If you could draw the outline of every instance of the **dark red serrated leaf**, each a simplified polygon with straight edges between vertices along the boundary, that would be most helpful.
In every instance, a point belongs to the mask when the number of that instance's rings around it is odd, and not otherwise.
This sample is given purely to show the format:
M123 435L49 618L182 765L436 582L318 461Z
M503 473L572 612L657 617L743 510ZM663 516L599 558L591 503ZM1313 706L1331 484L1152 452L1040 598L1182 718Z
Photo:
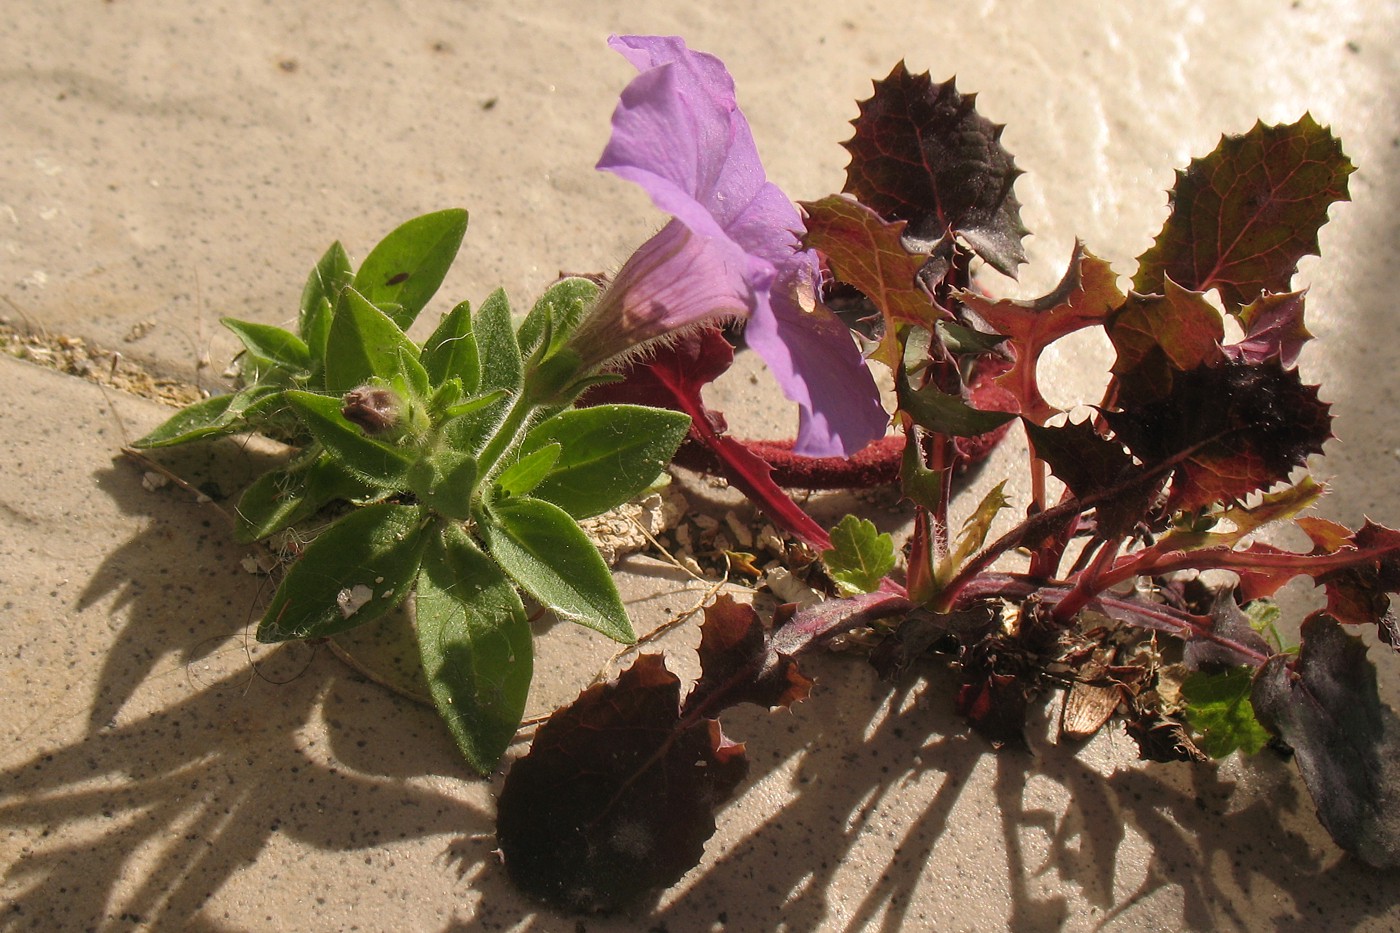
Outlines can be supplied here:
M1097 531L1101 537L1111 538L1126 534L1142 519L1164 480L1149 478L1118 441L1101 436L1089 422L1042 427L1027 421L1025 427L1036 457L1042 459L1077 499L1112 494L1100 499L1096 507Z
M1337 200L1349 200L1346 177L1354 170L1334 136L1306 113L1295 124L1267 126L1260 122L1243 136L1223 137L1214 152L1179 172L1171 196L1172 212L1154 243L1140 258L1133 288L1142 293L1161 293L1165 277L1195 292L1217 289L1229 311L1256 299L1261 292L1286 292L1301 256L1318 253L1317 231L1326 223L1328 206Z
M772 480L770 466L735 439L722 435L726 425L722 415L708 408L701 398L702 388L731 366L734 351L716 326L691 329L643 360L634 362L623 373L623 380L595 387L586 396L585 404L620 403L647 405L685 412L692 420L689 437L715 454L721 473L771 519L775 525L821 551L831 547L827 533Z
M1174 382L1174 373L1222 363L1226 358L1221 346L1225 334L1220 313L1206 301L1203 293L1187 291L1168 279L1162 295L1142 295L1134 293L1106 324L1107 334L1118 355L1111 371L1118 380L1120 401L1125 405L1142 404L1168 395Z
M510 879L524 892L565 910L595 912L616 910L652 889L673 884L702 857L704 844L715 830L714 809L731 795L748 770L742 746L727 741L714 719L680 717L678 681L658 655L642 655L615 683L594 685L541 726L528 755L514 763L498 803L497 838Z
M1305 464L1308 454L1320 453L1324 442L1331 437L1329 406L1318 399L1316 386L1304 386L1295 370L1286 370L1276 359L1259 363L1232 361L1176 374L1170 393L1147 404L1104 414L1117 437L1150 469L1168 469L1173 480L1169 503L1173 510L1192 510L1220 502L1228 503L1286 480L1292 469Z
M1347 635L1335 619L1320 611L1302 625L1302 643L1296 662L1284 654L1270 659L1256 674L1251 699L1258 721L1294 748L1296 762L1317 808L1318 818L1340 846L1377 868L1400 866L1400 820L1396 813L1400 788L1400 719L1379 701L1375 669L1366 658L1366 647L1360 639Z
M726 707L747 701L767 708L785 707L807 698L813 682L801 673L795 660L774 650L769 637L752 606L740 603L724 593L706 608L699 650L703 674L685 700L686 713L714 713L712 705L721 700Z
M818 201L800 203L807 215L804 245L825 254L837 280L858 288L879 310L885 322L883 339L872 356L893 369L899 364L900 346L896 331L900 323L912 323L932 328L935 321L949 316L936 306L916 278L928 257L909 252L902 243L905 221L886 222L872 209L850 198L832 195Z
M1020 221L1019 204L1011 190L1020 171L1000 141L1003 128L976 113L975 96L958 93L953 80L935 86L927 73L912 76L901 61L884 80L875 82L873 97L859 103L860 115L852 122L856 134L842 145L851 153L844 190L888 220L909 222L905 235L931 245L952 231L996 269L1012 277L1026 257L1020 241L1028 232Z
M997 332L1011 338L1009 345L1015 355L1015 362L1009 370L996 378L996 384L1010 392L1019 402L1021 413L1037 423L1043 423L1059 411L1041 396L1036 379L1037 365L1042 352L1054 341L1078 330L1099 324L1125 300L1116 283L1116 276L1108 264L1088 251L1077 241L1065 274L1057 287L1046 295L1034 300L992 300L971 291L960 291L954 296L981 317Z

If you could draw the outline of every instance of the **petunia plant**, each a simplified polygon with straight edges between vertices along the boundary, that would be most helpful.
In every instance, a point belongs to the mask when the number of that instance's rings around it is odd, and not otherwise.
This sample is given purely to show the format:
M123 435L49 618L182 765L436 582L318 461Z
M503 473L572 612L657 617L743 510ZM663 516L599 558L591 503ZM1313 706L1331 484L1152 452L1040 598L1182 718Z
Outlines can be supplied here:
M1037 300L998 298L974 273L986 267L1011 276L1025 260L1014 161L969 95L897 66L859 106L843 192L796 206L766 176L725 66L676 38L624 36L610 42L639 72L622 93L598 168L640 186L670 219L609 277L558 281L517 321L503 292L450 309L421 344L406 333L439 287L466 233L467 213L454 209L411 220L374 248L357 270L337 243L312 270L294 330L226 320L244 346L238 390L188 407L139 443L151 449L252 430L286 442L294 455L241 494L238 536L259 541L307 520L333 518L288 568L257 629L262 641L326 637L381 618L411 595L423 669L438 708L472 768L489 774L517 732L533 669L524 599L623 643L636 639L608 570L577 524L654 487L671 460L722 473L779 527L818 555L806 570L826 598L805 609L784 605L766 627L752 608L722 597L707 609L699 650L702 674L686 691L658 656L643 655L613 683L594 685L540 727L530 753L514 763L499 800L498 839L506 871L523 890L569 910L612 910L676 880L699 861L720 805L743 783L749 762L716 717L739 702L783 708L809 695L798 658L852 632L882 675L952 676L957 713L994 748L1022 745L1029 711L1058 691L1061 738L1077 741L1119 722L1147 760L1188 761L1270 750L1292 753L1326 828L1342 848L1376 867L1400 864L1395 724L1358 631L1400 648L1391 595L1400 591L1400 533L1368 520L1357 530L1305 513L1326 490L1306 472L1333 434L1330 408L1298 371L1306 298L1291 282L1353 170L1335 137L1310 117L1229 137L1177 175L1168 220L1126 288L1106 262L1077 242L1059 286ZM734 359L721 325L738 325L800 414L793 441L737 440L700 394ZM1103 398L1078 420L1047 400L1037 362L1056 339L1097 328L1116 353ZM904 548L856 515L824 528L783 487L867 486L896 483L912 519ZM1028 498L1015 502L1001 482L974 504L954 500L956 476L1013 430L1025 440ZM1287 625L1272 598L1295 577L1320 586L1326 606ZM1291 527L1312 543L1309 551L1282 550L1259 537ZM891 372L894 412L882 407L871 364Z

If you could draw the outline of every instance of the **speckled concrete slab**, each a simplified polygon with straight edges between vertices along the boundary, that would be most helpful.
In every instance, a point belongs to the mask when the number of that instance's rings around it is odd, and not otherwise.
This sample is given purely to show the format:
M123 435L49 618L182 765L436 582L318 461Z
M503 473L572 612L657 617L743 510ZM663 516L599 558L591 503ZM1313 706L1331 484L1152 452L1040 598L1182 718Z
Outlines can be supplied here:
M727 60L772 177L797 199L839 189L852 104L899 59L974 92L1028 175L1017 184L1034 237L1021 289L1030 294L1056 280L1076 234L1126 273L1162 222L1171 172L1230 132L1311 112L1337 132L1360 171L1321 239L1326 262L1304 262L1312 330L1323 339L1302 361L1338 415L1324 473L1337 473L1324 515L1399 522L1400 387L1385 279L1400 231L1399 13L1393 5L1320 2L1058 4L948 3L910 18L908 7L874 2L642 8L624 4L382 3L187 4L63 1L14 4L0 24L0 173L0 313L25 326L76 334L210 385L233 349L215 323L223 313L273 323L290 319L305 271L332 238L359 256L398 221L441 206L468 206L473 226L443 296L478 300L498 284L527 302L558 272L614 268L661 220L639 193L593 171L616 95L631 72L602 42L611 31L675 33ZM213 514L171 490L145 491L140 472L111 459L117 445L160 420L160 409L5 359L0 384L24 405L0 421L8 464L3 492L0 837L5 926L23 929L575 929L514 895L491 853L492 784L470 781L433 714L359 677L324 651L294 648L249 655L246 629L259 589ZM697 869L655 905L587 929L1278 929L1391 929L1400 883L1343 859L1322 833L1292 769L1271 761L1138 769L1128 740L1109 735L1078 751L1035 741L1032 754L993 756L949 714L946 696L879 685L859 662L822 658L816 695L791 713L728 716L727 732L750 743L756 766ZM539 668L545 698L569 699L608 651L581 637ZM623 577L644 628L699 592L645 567ZM1091 398L1103 348L1079 343L1051 353L1063 404ZM761 391L742 378L723 389L718 406L761 414ZM776 434L792 424L784 412L739 427ZM984 473L990 483L1017 461L1008 449ZM1400 699L1393 667L1383 689Z

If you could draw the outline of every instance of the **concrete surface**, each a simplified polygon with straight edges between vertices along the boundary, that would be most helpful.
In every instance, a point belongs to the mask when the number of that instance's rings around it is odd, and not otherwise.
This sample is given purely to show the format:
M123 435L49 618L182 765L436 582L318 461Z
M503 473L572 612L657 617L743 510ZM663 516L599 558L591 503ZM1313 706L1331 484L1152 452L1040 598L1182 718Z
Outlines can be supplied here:
M1400 13L1394 4L1337 2L885 3L651 5L385 0L340 3L16 0L0 23L0 313L18 326L83 336L164 371L213 385L234 344L216 325L221 314L277 323L290 320L308 266L337 237L358 257L398 221L456 204L473 211L465 249L442 297L479 299L500 283L523 305L559 272L613 268L661 222L640 193L592 170L629 67L603 45L609 32L678 33L729 63L770 173L796 199L839 189L854 102L899 59L974 92L1028 175L1016 185L1031 230L1025 294L1054 282L1077 234L1126 274L1164 219L1172 170L1255 120L1291 121L1306 109L1335 130L1360 170L1322 237L1325 262L1304 262L1312 330L1321 338L1302 365L1335 407L1337 435L1321 473L1337 475L1323 515L1400 524L1400 367L1394 366L1389 283L1400 199ZM0 496L0 580L6 625L0 637L0 925L14 929L574 930L577 924L517 898L492 854L492 783L470 780L433 713L374 685L322 650L252 650L247 628L263 595L214 513L170 487L152 494L114 450L166 416L160 406L3 358L5 481ZM994 756L953 717L942 692L892 694L856 662L821 658L818 694L791 714L727 716L726 732L749 743L756 764L698 868L658 902L629 917L580 921L584 930L932 929L1394 929L1400 882L1343 858L1321 831L1292 769L1265 760L1207 768L1134 766L1131 741L1108 734L1078 752L1036 741L1033 754ZM622 574L640 628L694 602L697 587L637 563ZM539 703L571 698L607 649L582 638L546 644ZM1101 346L1055 347L1062 404L1090 398ZM718 402L735 414L759 391L740 379ZM1009 448L983 474L988 484L1018 460ZM787 412L755 427L779 434L793 422ZM1400 699L1393 663L1384 690Z

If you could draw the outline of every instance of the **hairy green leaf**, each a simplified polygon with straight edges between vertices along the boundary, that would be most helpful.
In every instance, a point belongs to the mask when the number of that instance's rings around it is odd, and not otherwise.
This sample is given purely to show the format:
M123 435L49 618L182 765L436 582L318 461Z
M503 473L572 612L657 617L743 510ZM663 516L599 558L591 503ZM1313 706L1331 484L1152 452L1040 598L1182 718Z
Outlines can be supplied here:
M457 254L468 225L468 213L461 209L450 209L421 216L399 226L381 241L364 260L352 283L354 289L373 305L392 308L388 315L400 329L406 330L438 289Z
M291 373L298 374L308 371L311 365L311 358L306 344L299 338L283 328L225 317L220 319L223 325L240 339L247 351Z
M597 299L600 289L593 281L579 277L567 277L551 285L536 303L520 326L516 337L522 352L526 357L539 350L543 337L548 333L551 344L556 345L566 340Z
M472 328L472 315L469 303L463 301L446 314L424 344L420 358L432 386L438 386L454 378L459 380L463 394L469 396L476 393L482 379L478 347Z
M489 775L513 738L523 715L532 673L532 637L523 605L506 573L472 543L467 534L454 524L443 524L426 550L415 588L415 619L423 667L434 702L466 759L478 773Z
M233 394L213 396L185 407L148 434L133 443L133 447L147 449L175 446L197 440L235 432L243 427L242 418L252 406L281 392L275 387L254 385Z
M410 389L420 396L427 395L428 375L418 361L419 351L393 320L353 288L346 288L331 323L326 352L326 386L331 392L343 393L375 378Z
M322 508L334 501L364 498L374 494L374 487L351 474L328 453L323 452L309 463L265 473L251 484L240 497L236 511L235 538L245 543L262 539L313 515Z
M313 540L287 572L259 626L256 637L262 642L276 642L290 639L326 637L377 619L399 604L410 592L428 536L424 533L422 508L381 502L350 512Z
M341 413L341 399L297 391L287 391L286 400L302 419L317 441L351 473L364 481L380 488L389 489L400 487L415 457L406 450L366 435L360 427L347 420Z
M308 276L301 297L298 329L301 339L306 343L314 372L323 369L326 344L333 312L338 303L341 291L353 280L354 274L350 259L338 241L331 245Z
M499 389L514 393L519 392L523 383L523 360L512 322L510 305L503 290L497 288L476 312L473 326L479 351L481 379L478 388L483 393Z
M529 493L538 486L558 460L562 449L558 443L552 443L526 453L499 474L496 480L497 493L506 496L520 497Z
M690 418L682 413L632 405L600 405L588 408L568 410L538 425L526 436L520 451L526 455L555 443L562 448L557 462L532 493L533 497L554 503L573 517L581 519L597 515L626 502L650 487L671 459L690 426Z
M592 543L569 515L552 503L530 498L495 501L480 523L490 555L506 570L519 586L547 608L566 619L594 629L619 642L631 644L636 639L609 569Z

